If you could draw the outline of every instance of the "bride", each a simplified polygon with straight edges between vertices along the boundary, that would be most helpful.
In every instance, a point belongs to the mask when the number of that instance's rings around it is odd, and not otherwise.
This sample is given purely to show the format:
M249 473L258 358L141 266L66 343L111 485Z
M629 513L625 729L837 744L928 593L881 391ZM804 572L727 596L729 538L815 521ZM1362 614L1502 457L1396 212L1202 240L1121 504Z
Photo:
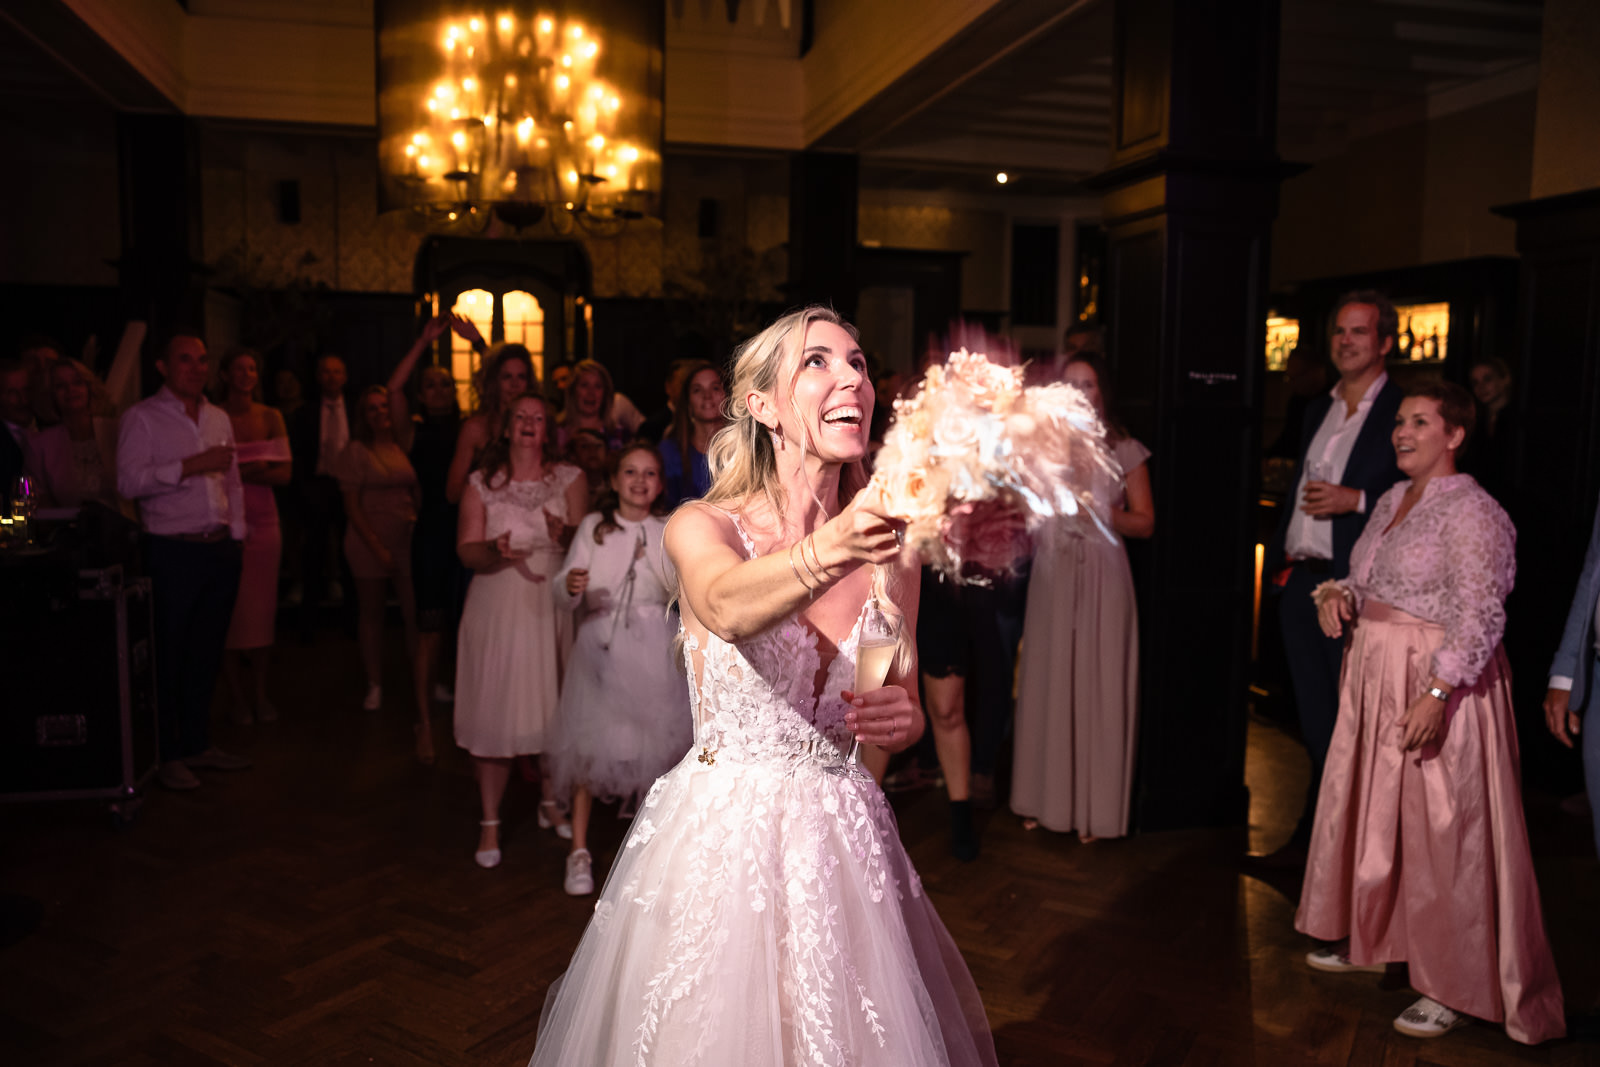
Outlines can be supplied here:
M855 736L892 752L912 745L923 732L914 653L901 655L880 690L851 693L858 629L878 571L886 577L876 592L883 609L903 614L902 633L915 633L919 568L901 557L895 523L878 512L862 472L874 397L854 328L826 308L810 307L786 315L741 347L734 359L730 423L710 444L711 489L703 501L680 508L667 527L664 544L679 573L684 647L695 719L695 744L678 766L656 781L639 812L567 972L552 985L542 1016L532 1065L706 1065L720 1067L815 1064L906 1067L992 1065L996 1054L977 989L901 846L891 809L876 784L828 774Z

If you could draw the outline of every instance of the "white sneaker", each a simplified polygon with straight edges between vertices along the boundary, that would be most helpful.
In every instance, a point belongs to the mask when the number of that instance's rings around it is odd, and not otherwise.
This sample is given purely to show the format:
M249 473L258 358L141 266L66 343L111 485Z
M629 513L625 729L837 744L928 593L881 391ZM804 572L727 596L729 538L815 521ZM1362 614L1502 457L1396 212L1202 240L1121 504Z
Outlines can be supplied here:
M381 710L382 705L382 693L381 686L377 684L369 684L363 703L364 710L371 711Z
M1427 997L1422 997L1394 1019L1393 1025L1396 1030L1409 1036L1420 1038L1439 1037L1453 1030L1468 1025L1471 1017L1454 1011Z
M1308 953L1305 958L1307 965L1316 970L1334 973L1386 973L1388 967L1384 964L1355 965L1348 956L1331 948L1321 948Z
M569 854L566 863L566 870L564 882L564 890L568 895L577 896L588 895L594 891L591 853L586 849L578 849Z

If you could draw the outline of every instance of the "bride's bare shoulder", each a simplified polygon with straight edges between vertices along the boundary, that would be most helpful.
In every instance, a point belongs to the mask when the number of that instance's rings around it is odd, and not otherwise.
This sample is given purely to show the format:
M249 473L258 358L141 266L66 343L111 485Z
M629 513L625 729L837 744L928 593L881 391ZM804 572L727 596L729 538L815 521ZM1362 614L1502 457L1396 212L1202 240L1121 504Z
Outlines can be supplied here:
M694 549L710 544L722 544L732 547L740 547L737 531L732 512L698 501L691 501L677 508L668 519L663 536L666 549L675 558L692 553Z

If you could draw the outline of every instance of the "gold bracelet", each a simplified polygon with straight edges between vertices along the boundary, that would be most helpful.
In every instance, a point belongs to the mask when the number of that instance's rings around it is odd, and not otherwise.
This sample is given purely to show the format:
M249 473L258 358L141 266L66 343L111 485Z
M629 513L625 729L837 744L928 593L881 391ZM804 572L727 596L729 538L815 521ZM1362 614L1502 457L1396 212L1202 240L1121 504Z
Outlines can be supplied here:
M808 534L801 542L802 551L801 556L803 562L805 558L805 549L809 543L812 555L816 562L816 570L822 574L825 581L833 581L832 577L821 562L820 555L816 549L813 539L814 534ZM819 580L819 585L823 583Z
M801 564L816 585L806 587L814 600L814 594L816 589L821 588L824 583L812 570L809 563L807 562L802 541L798 546L801 549L799 555ZM790 546L792 551L797 546Z
M812 587L801 577L799 569L796 567L794 559L794 547L796 546L791 545L786 557L792 572L797 580L808 593L814 595Z

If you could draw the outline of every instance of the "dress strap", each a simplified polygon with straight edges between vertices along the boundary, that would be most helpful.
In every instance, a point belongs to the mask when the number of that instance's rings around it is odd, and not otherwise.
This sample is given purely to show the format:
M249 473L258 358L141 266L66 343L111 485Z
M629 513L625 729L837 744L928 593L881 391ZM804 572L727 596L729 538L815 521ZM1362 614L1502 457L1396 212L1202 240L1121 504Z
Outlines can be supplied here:
M728 514L743 545L752 560L758 557L753 541L746 532L736 512L730 510L725 512Z

